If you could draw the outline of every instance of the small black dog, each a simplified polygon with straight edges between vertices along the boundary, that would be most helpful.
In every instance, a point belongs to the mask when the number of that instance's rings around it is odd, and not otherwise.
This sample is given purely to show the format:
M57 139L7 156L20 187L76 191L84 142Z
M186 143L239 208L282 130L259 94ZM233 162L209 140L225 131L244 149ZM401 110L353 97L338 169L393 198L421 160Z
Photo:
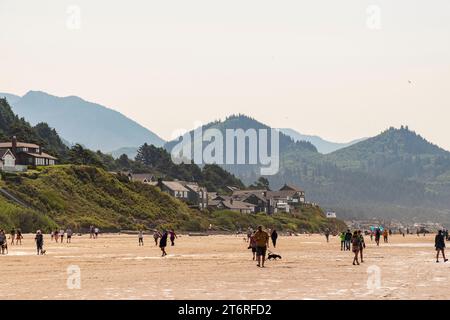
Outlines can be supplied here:
M282 257L280 255L272 253L269 253L268 256L268 260L273 260L282 259Z

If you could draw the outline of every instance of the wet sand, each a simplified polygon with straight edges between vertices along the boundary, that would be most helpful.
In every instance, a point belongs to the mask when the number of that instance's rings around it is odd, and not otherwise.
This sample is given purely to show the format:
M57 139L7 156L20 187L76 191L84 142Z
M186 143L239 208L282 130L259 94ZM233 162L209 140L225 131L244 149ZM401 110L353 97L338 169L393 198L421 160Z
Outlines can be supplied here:
M176 242L176 246L167 248L169 256L162 258L150 235L145 237L145 246L139 248L137 235L103 235L94 240L87 235L74 237L71 244L51 242L49 234L45 236L46 256L36 256L33 235L25 235L22 246L9 246L9 255L0 256L2 271L0 298L5 299L381 299L450 299L450 262L437 264L435 260L434 235L421 236L411 235L406 237L392 236L389 243L377 247L366 237L365 263L358 266L352 266L352 252L340 252L340 240L336 237L330 237L330 243L326 243L324 235L306 235L279 238L279 245L273 251L283 256L282 261L268 261L265 269L257 268L242 236L220 236L198 237L181 236ZM78 266L80 271L81 289L68 289L68 266ZM379 282L376 274L379 269L380 273Z

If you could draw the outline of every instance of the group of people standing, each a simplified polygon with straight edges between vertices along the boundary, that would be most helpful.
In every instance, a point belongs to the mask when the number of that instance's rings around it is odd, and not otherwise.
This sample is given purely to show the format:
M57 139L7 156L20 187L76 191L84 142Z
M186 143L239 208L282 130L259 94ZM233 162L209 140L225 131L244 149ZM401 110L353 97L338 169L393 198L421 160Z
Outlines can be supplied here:
M62 229L59 230L57 229L51 232L51 240L55 240L55 241L57 244L59 240L61 244L62 243L63 243L65 235L66 235L66 243L71 243L71 239L73 235L73 232L71 228L67 228L66 230Z
M165 249L167 246L167 242L170 238L171 246L175 246L175 239L179 237L177 235L174 230L175 229L172 229L168 231L167 230L163 230L162 232L157 231L159 230L154 230L153 236L155 244L155 246L158 246L158 240L159 242L159 246L161 250L162 254L162 257L166 257L167 253ZM140 230L138 234L138 245L143 247L144 243L144 234L143 230Z
M10 241L10 245L22 245L22 240L23 238L22 233L20 229L17 229L17 230L13 228L10 232L10 236L9 237ZM0 254L4 255L8 253L8 242L7 237L5 232L2 228L0 231Z
M92 225L90 227L90 238L95 239L97 239L100 231L99 228Z
M362 264L364 262L363 251L366 247L363 233L361 230L354 231L353 233L348 229L347 231L340 234L341 246L341 251L349 251L351 250L354 254L353 265L359 265L359 256ZM327 241L328 243L328 236Z

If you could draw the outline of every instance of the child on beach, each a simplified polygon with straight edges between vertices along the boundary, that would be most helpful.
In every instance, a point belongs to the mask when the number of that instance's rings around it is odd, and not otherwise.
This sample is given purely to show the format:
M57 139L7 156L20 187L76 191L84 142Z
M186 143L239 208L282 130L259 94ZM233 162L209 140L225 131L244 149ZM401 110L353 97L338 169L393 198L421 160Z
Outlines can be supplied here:
M138 240L139 246L143 246L144 245L143 238L143 232L144 231L140 230L138 236Z

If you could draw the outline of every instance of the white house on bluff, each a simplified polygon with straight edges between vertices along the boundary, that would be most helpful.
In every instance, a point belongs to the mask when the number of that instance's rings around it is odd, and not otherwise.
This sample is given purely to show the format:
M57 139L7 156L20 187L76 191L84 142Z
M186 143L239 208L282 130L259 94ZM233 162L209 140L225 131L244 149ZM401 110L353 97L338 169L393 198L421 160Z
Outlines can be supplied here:
M0 142L0 149L2 157L2 166L3 170L18 171L22 170L28 166L45 166L54 165L58 159L48 154L43 152L41 146L31 143L21 142L17 141L15 135L10 142Z

